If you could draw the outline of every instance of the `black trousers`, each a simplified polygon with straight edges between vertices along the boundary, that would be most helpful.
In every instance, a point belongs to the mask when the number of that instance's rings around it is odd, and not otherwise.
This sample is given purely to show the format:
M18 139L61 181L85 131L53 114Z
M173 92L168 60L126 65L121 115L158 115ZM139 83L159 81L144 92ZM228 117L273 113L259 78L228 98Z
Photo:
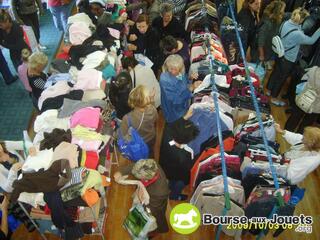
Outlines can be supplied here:
M294 106L295 106L296 87L300 82L301 84L301 79L304 74L305 70L301 67L298 65L296 65L293 70L291 74L291 80L289 85L288 88L286 95L288 96L289 104L291 107Z
M295 132L296 128L298 128L297 132L302 134L305 127L310 126L314 125L313 124L317 119L319 115L319 114L312 113L310 114L306 113L300 109L300 108L295 105L292 112L285 125L285 129L289 131Z
M2 50L0 50L0 73L1 73L4 80L6 84L8 84L13 81L14 81L14 77L10 70L7 62L4 56L3 55Z
M277 58L275 63L275 67L271 75L267 85L267 89L271 91L271 96L275 98L280 94L283 85L288 77L290 76L296 65L296 64L287 60L283 57L281 58Z
M40 28L38 16L37 12L30 14L19 14L20 19L21 18L25 25L30 26L31 26L34 32L37 41L39 44L40 34Z
M9 54L10 52L10 58L13 64L13 65L15 68L17 70L19 66L20 65L22 64L21 53L22 49L18 50L14 50L10 49Z

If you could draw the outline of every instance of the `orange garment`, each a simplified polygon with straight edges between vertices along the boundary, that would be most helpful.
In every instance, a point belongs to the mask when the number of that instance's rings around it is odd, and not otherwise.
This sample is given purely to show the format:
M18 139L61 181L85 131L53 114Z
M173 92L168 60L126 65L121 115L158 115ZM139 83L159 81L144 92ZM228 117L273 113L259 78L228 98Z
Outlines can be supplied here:
M190 171L190 184L189 184L191 193L193 191L193 187L196 180L200 162L215 154L220 153L220 145L216 146L218 147L208 149L203 151L194 164L191 170ZM232 137L228 137L223 141L224 145L224 150L227 151L232 151L234 147L235 139Z
M93 189L87 189L83 195L82 198L87 204L90 207L94 206L99 200L99 196L97 192Z

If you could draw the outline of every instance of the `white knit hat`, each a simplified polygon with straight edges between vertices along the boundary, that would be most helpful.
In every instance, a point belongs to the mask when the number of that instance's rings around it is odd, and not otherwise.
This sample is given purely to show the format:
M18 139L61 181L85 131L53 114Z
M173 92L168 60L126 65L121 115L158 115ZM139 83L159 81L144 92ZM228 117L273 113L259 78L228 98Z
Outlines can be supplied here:
M89 0L89 4L95 3L99 4L103 7L107 6L106 5L106 1L102 0Z

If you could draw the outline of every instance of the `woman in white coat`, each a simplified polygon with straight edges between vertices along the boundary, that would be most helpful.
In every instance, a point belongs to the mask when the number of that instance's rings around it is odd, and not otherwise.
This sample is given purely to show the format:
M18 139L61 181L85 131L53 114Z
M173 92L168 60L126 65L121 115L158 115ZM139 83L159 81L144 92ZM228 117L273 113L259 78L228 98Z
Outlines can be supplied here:
M152 69L149 67L141 65L134 57L124 57L126 58L122 58L122 64L123 68L127 70L130 74L132 79L133 88L139 85L144 85L150 93L154 93L155 95L154 99L155 103L154 104L157 109L160 105L161 100L160 95L160 86L158 81Z
M292 184L297 184L303 181L307 175L316 169L320 164L320 128L314 127L306 127L303 134L294 133L286 130L281 129L280 124L275 124L276 131L281 134L284 138L291 146L289 150L284 155L286 159L290 160L287 170L287 176L285 176L290 182Z

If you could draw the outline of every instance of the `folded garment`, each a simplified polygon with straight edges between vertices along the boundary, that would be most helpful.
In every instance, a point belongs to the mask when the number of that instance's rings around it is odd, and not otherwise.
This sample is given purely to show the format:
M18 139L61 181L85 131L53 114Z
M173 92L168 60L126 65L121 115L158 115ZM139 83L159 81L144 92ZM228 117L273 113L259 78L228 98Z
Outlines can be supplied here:
M64 99L68 98L66 99L80 100L83 98L84 92L83 90L73 90L69 92L69 93L57 96L52 98L48 98L44 101L42 105L41 112L43 112L50 109L60 109L63 104Z
M83 69L78 72L76 84L74 85L74 89L89 90L95 90L100 89L100 86L103 79L102 78L102 72L94 69Z
M72 116L70 120L70 127L73 128L77 126L77 125L81 125L81 126L93 129L97 129L99 124L100 114L100 110L99 108L87 107L85 108L83 108L75 112Z
M59 111L58 116L58 118L63 118L71 116L72 114L81 109L87 107L100 107L101 109L105 109L107 106L107 102L99 99L91 100L90 100L87 102L76 100L68 99L64 99L63 105Z

